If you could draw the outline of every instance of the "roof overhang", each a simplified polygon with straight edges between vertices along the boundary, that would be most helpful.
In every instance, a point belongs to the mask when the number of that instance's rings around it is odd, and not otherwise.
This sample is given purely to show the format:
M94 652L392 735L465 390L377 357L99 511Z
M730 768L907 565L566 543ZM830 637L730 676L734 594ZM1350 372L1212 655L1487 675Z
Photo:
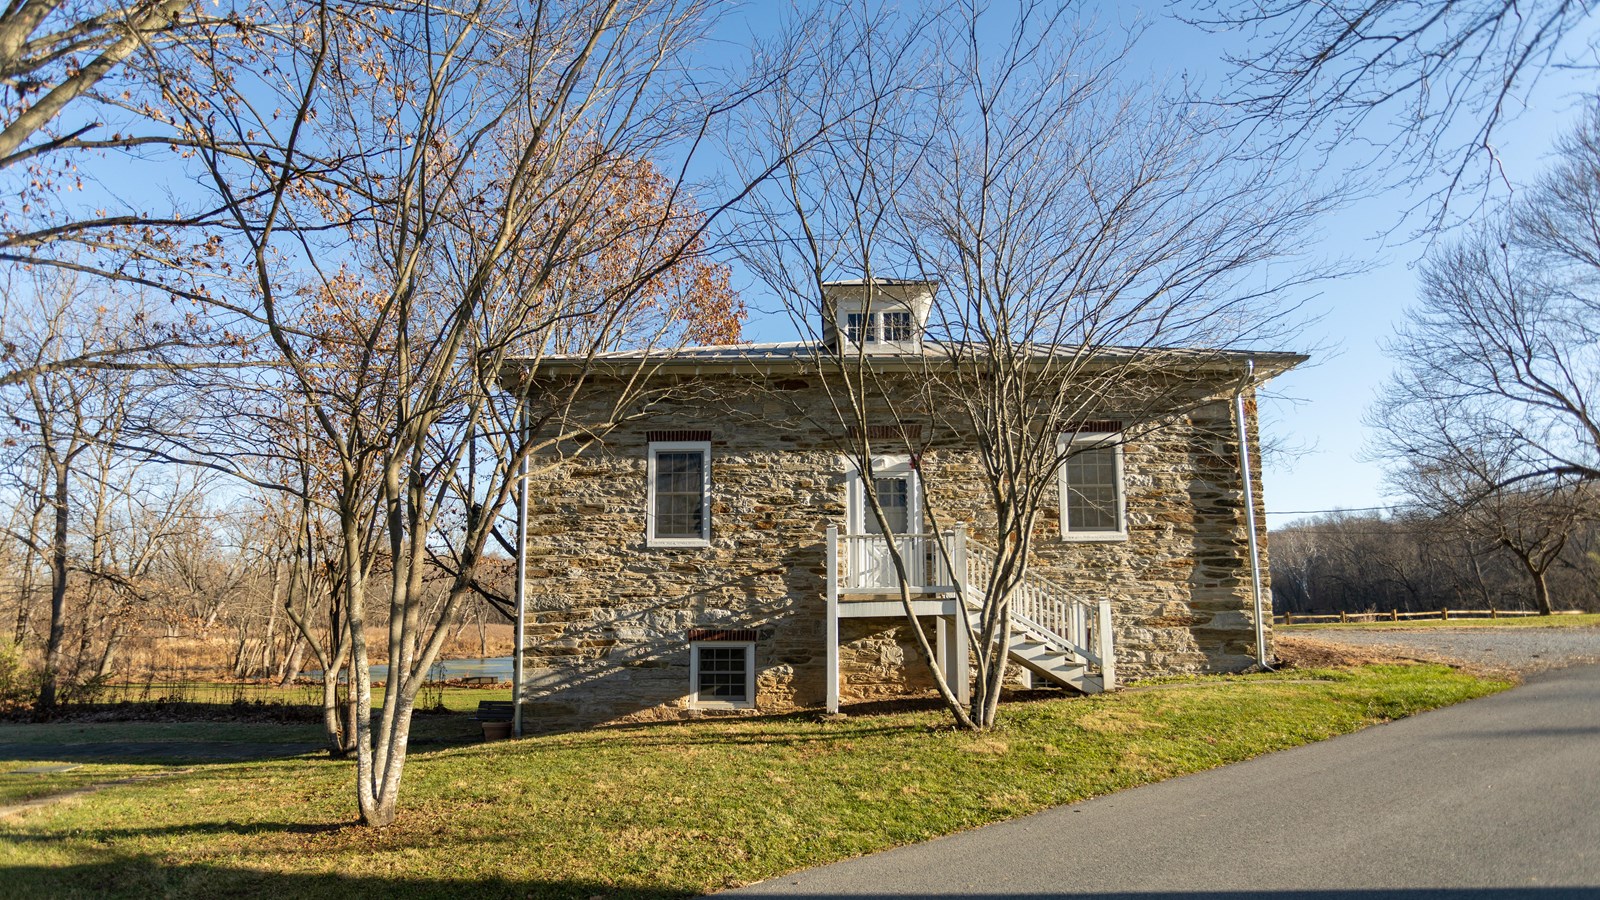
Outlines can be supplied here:
M838 356L814 345L786 345L780 353L755 348L743 354L736 348L689 348L676 352L636 354L604 354L591 357L555 356L510 358L501 367L498 380L503 389L517 394L528 381L563 380L578 376L604 378L693 377L697 376L752 377L810 374L826 375L846 366L876 374L901 374L950 369L955 365L946 354L933 348L923 354ZM1040 354L1031 360L1040 368L1073 360L1088 371L1103 371L1140 362L1190 374L1243 378L1253 363L1252 383L1267 381L1310 359L1306 354L1277 351L1217 350L1182 348L1116 348L1085 351L1086 359L1070 353Z

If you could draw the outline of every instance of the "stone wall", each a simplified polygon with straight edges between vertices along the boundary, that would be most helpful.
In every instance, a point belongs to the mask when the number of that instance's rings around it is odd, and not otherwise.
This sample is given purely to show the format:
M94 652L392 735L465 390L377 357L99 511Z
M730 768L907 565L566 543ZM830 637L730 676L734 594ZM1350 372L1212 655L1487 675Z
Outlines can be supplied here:
M788 376L750 393L745 381L700 378L693 396L655 401L647 414L608 431L587 447L569 447L540 461L530 492L528 667L531 723L542 728L729 713L691 710L688 632L698 627L755 629L756 714L820 708L824 701L825 528L830 522L844 530L847 468L836 448L837 420L811 378ZM1230 404L1218 400L1131 441L1124 450L1128 540L1111 543L1064 543L1054 508L1039 518L1034 565L1044 576L1086 598L1111 597L1117 629L1117 655L1124 677L1239 670L1253 662L1253 630L1237 456ZM703 548L646 547L646 452L651 430L711 431L711 546ZM926 692L932 683L903 619L846 619L841 622L841 694L848 701ZM928 435L931 447L921 460L925 484L943 525L961 521L983 542L994 525L977 480L974 455L959 435ZM573 413L576 420L604 421L612 399L602 385Z

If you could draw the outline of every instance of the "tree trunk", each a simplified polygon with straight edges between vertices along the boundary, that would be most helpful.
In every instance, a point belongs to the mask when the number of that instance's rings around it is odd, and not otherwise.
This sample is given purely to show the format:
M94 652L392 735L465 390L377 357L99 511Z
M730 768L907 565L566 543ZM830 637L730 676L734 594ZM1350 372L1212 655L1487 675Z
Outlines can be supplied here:
M33 543L38 539L38 521L45 511L45 503L35 503L34 513L27 529L27 541L22 546L22 591L16 611L16 645L21 648L22 642L27 642L27 635L34 624L34 558L38 552ZM38 487L38 494L43 495L46 485L42 483Z
M230 668L235 678L243 677L246 663L249 639L248 626L241 623L238 632L238 638Z
M52 577L51 598L51 619L45 651L45 662L41 677L39 704L41 711L51 712L57 707L58 680L62 665L62 651L65 640L68 563L69 485L67 468L59 464L56 469L54 500L54 524L49 559Z
M295 681L302 668L306 643L303 637L296 631L290 631L290 647L277 674L277 687L282 688L287 687Z
M96 678L105 678L110 676L117 652L127 633L127 625L119 618L107 640L96 671Z
M1541 616L1548 616L1553 614L1545 571L1541 569L1529 569L1534 583L1535 600Z
M1526 551L1507 540L1501 543L1512 551L1523 565L1532 582L1535 603L1540 615L1545 616L1553 614L1546 577L1548 559L1543 566L1534 557L1533 551Z
M82 599L79 615L79 624L77 650L72 659L70 683L77 684L84 680L86 667L90 664L93 638L103 625L105 617L100 614L98 597L91 587ZM91 586L95 579L90 575Z
M253 673L265 677L272 671L276 646L276 618L278 610L278 602L280 591L275 571L272 601L269 607L269 617L266 627L261 652Z
M341 671L347 664L348 644L341 642L332 661L324 666L323 679L322 711L325 733L329 743L329 750L331 758L340 759L347 757L353 748L354 723L350 705L340 699L338 688Z
M34 571L31 549L24 549L24 566L19 595L19 605L15 622L14 635L14 643L20 648L25 642L30 632Z

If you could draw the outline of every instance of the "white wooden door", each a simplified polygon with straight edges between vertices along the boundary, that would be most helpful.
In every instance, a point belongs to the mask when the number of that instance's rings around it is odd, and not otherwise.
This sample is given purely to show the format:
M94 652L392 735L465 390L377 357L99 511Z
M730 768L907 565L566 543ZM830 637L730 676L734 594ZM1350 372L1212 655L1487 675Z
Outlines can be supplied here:
M923 581L924 553L917 534L921 520L917 473L906 456L886 456L873 458L872 473L876 496L888 527L886 533L872 509L861 473L852 467L848 499L850 586L862 589L889 589L898 587L897 573L887 547L889 539L896 542L904 559L911 584L918 585Z

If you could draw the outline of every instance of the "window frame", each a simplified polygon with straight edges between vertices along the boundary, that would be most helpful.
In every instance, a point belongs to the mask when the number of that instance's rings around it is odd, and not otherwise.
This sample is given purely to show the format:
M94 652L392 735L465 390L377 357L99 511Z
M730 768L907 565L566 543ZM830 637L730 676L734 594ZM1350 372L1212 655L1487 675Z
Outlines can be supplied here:
M709 441L658 441L647 444L646 539L646 547L681 548L709 547L711 539L711 445ZM657 460L660 453L682 453L699 452L702 458L701 513L701 535L697 537L673 536L658 536L657 531Z
M891 353L915 351L924 344L924 328L915 309L904 303L879 301L867 306L839 310L835 323L837 332L843 346L860 349L869 353ZM891 340L886 338L884 317L891 314L905 315L906 338ZM855 326L851 324L853 319L858 320Z
M1119 432L1090 432L1060 436L1058 446L1062 455L1057 474L1059 521L1062 541L1070 542L1114 542L1128 540L1126 505L1127 499L1123 433ZM1091 445L1111 450L1113 454L1116 528L1112 530L1073 530L1069 523L1069 508L1070 486L1068 479L1068 459L1076 445Z
M878 330L877 335L880 343L895 346L911 345L916 339L917 326L915 314L909 308L886 308L877 312L878 324ZM889 316L903 317L904 336L890 338ZM896 330L902 327L897 325Z
M755 641L744 641L697 640L690 642L690 683L689 704L692 709L755 709L756 691L755 658ZM707 648L739 648L744 651L745 665L746 694L743 700L730 700L711 698L702 699L700 695L700 651Z
M878 343L878 313L868 310L859 312L853 311L845 313L843 324L843 331L847 341L854 345L864 346Z

